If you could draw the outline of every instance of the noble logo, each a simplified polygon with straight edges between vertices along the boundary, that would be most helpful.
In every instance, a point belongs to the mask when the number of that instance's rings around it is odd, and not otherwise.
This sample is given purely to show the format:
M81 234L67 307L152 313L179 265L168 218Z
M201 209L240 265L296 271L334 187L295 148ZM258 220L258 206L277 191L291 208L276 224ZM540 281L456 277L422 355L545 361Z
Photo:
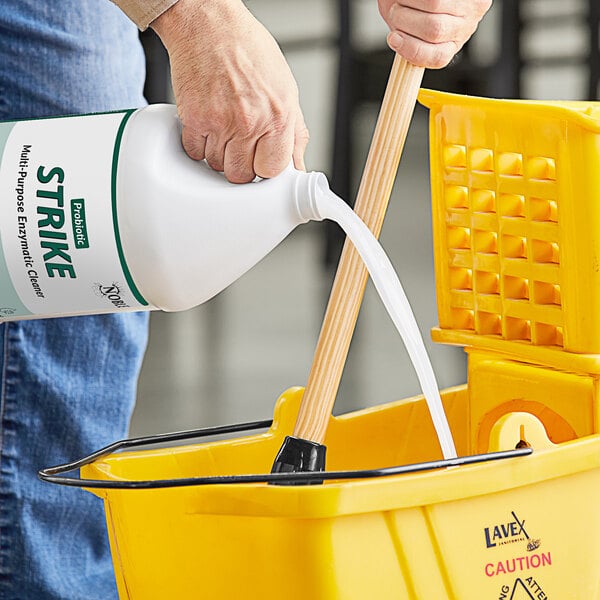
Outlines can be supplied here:
M99 283L93 285L95 294L106 299L117 308L123 309L124 308L129 308L130 306L122 297L122 286L118 283L114 282L108 285Z

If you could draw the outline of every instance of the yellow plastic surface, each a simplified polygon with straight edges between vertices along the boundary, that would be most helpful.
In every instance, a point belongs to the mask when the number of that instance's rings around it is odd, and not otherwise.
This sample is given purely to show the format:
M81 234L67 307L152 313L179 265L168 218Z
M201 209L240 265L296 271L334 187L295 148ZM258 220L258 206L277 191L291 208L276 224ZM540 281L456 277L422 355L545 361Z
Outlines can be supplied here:
M520 441L522 423L535 450L532 456L436 471L368 480L325 483L319 486L290 487L255 484L150 490L98 491L104 500L120 598L136 600L210 598L318 600L445 600L480 600L484 598L568 598L592 600L600 599L600 440L598 434L587 435L594 427L592 418L577 420L566 402L552 401L547 411L511 416L512 406L504 401L512 395L512 383L499 378L497 403L485 396L483 408L465 385L441 393L460 455L467 454L480 426L487 430L494 449L507 449ZM150 479L201 475L268 472L284 435L291 432L303 390L297 387L285 393L277 404L274 427L266 433L224 441L117 455L83 469L83 477ZM418 397L333 418L327 431L328 469L353 469L404 464L439 458L441 454L424 400ZM554 381L541 372L538 395L531 385L519 396L534 405L553 395ZM588 384L565 379L562 390L578 395ZM559 442L565 421L577 437ZM594 402L587 391L582 404L592 413ZM494 423L485 417L493 412Z
M511 343L588 354L600 354L600 311L596 310L600 293L600 156L600 103L527 101L478 98L423 90L419 100L430 109L431 171L438 308L441 331L436 332L437 340L486 347L486 339L501 340Z
M530 413L524 412L515 412L506 414L496 421L491 430L489 438L488 448L488 452L493 452L512 447L515 445L515 440L519 440L518 445L525 447L535 447L536 449L549 448L555 446L549 439L547 431L540 419Z
M600 432L600 408L598 400L598 376L570 373L523 363L496 355L492 353L469 348L468 379L471 400L469 414L471 435L469 443L470 453L486 452L492 427L502 415L525 411L539 418L547 428L551 441L559 443Z

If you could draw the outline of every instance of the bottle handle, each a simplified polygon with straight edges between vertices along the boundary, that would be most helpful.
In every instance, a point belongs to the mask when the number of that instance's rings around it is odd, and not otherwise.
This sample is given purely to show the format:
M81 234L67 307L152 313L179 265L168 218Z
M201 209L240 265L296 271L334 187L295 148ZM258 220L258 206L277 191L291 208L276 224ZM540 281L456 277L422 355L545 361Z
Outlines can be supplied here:
M293 435L297 438L322 444L333 407L368 278L368 273L360 257L348 239L344 246L330 296L303 399L299 411ZM397 54L392 67L365 166L355 205L355 211L377 238L380 233L404 145L425 69L410 64Z

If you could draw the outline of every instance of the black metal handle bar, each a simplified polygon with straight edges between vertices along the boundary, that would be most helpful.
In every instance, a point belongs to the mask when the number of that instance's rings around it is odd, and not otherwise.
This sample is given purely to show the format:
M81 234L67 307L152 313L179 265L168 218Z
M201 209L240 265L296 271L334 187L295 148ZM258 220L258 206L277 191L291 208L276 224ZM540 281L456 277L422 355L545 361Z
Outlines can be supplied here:
M410 473L478 463L489 461L530 455L533 450L527 447L512 450L430 461L375 469L307 472L285 472L262 474L228 475L154 480L108 480L84 479L77 477L67 477L63 475L123 449L144 446L151 446L159 444L238 432L269 428L272 424L273 420L265 420L237 424L120 440L71 463L41 469L37 476L43 481L61 485L84 488L109 489L153 489L205 485L253 483L285 483L304 484L319 483L325 480L339 480L362 479Z

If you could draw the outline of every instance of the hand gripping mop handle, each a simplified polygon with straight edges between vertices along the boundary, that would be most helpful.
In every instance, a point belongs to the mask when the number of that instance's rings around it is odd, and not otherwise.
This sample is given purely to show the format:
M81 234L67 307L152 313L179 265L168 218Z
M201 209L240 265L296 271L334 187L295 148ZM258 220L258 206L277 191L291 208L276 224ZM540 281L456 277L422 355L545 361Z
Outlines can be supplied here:
M327 308L293 435L287 438L275 460L273 472L283 472L325 470L325 448L323 442L341 378L368 277L368 273L359 255L347 239L343 249ZM356 200L355 211L375 235L379 236L424 72L423 68L411 65L397 54L393 63Z

